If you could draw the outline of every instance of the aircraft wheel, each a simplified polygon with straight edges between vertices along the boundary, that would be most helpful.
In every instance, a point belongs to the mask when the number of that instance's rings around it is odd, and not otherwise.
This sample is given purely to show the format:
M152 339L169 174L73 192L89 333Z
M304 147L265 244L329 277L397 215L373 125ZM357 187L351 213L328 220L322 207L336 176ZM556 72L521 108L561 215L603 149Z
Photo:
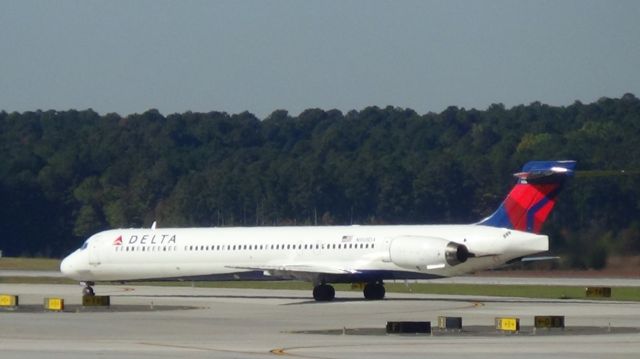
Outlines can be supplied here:
M315 286L313 290L313 296L316 301L332 301L335 297L335 289L330 285L324 284L320 284L322 285Z
M85 286L82 291L83 296L95 296L95 293L92 287L88 286Z
M380 300L384 298L386 293L384 286L382 283L368 283L365 287L363 291L363 292L365 299L370 300Z

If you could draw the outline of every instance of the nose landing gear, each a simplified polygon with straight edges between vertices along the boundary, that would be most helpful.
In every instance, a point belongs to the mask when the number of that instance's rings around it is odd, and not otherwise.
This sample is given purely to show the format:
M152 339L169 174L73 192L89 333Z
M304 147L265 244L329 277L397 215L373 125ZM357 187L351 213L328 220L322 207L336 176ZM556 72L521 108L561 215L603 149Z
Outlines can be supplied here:
M80 284L83 286L82 293L83 296L95 296L95 293L93 287L96 284L93 282L81 282Z

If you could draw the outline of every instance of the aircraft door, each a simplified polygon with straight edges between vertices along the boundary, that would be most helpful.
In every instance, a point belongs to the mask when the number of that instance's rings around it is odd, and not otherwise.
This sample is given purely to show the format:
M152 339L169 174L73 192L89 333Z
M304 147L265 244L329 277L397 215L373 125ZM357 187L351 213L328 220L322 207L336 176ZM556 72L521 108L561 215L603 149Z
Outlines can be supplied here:
M100 264L99 253L98 241L97 240L93 240L89 245L88 250L89 260L89 264L93 266L97 266Z
M391 243L393 239L393 238L388 237L384 237L382 240L382 249L384 254L383 261L384 262L391 262L390 251Z

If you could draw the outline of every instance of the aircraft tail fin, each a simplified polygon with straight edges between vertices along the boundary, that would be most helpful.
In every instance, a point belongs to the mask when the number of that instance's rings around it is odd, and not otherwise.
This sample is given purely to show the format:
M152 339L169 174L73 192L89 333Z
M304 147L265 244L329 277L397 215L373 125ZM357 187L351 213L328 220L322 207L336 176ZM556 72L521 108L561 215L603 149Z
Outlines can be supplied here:
M569 159L569 161L532 161L525 164L522 171L514 174L518 179L516 184L497 210L490 216L478 223L482 225L539 233L544 222L547 218L555 204L556 197L568 177L573 176L576 162Z

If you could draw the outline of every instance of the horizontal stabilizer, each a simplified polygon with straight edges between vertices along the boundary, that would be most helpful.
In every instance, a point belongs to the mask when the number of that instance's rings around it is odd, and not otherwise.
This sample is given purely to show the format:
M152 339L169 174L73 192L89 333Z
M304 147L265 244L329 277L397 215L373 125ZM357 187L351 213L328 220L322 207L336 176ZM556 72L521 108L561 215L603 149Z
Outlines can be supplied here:
M516 173L513 175L521 180L532 183L535 182L540 182L544 179L551 180L548 182L552 182L554 178L566 177L574 175L574 170L576 165L576 161L569 160L571 161L532 161L525 164L521 172Z

